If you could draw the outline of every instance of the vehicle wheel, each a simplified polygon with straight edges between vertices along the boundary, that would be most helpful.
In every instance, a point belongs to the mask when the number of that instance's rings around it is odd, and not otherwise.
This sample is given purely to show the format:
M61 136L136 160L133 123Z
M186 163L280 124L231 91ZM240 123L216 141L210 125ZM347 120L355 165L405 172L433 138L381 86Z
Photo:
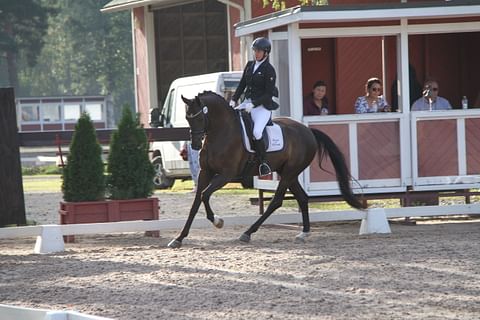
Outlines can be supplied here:
M253 176L249 176L247 177L243 177L242 181L241 179L241 184L243 188L248 189L252 189L254 185L253 180Z
M172 187L174 183L174 179L170 178L167 177L165 171L163 167L162 160L161 156L156 156L158 157L153 158L152 162L154 167L155 173L153 180L156 189L165 189L170 188Z

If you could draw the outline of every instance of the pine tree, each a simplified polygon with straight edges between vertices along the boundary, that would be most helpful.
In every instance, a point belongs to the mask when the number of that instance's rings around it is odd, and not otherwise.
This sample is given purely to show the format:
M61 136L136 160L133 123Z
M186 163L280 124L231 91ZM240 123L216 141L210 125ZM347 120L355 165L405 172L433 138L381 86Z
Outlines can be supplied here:
M122 117L117 129L112 135L108 160L108 169L107 188L111 199L125 199L146 198L153 194L153 186L154 169L148 157L149 146L145 131L139 122L138 116L135 119L129 106L125 105L123 109Z
M103 200L105 197L105 182L103 162L101 157L102 150L97 138L95 129L92 121L87 113L83 113L77 122L70 146L70 152L67 158L67 163L63 173L63 178L62 189L65 201L72 202L92 201Z
M18 81L18 56L21 55L25 57L29 66L32 67L36 64L39 53L44 44L44 37L47 31L47 15L53 12L45 8L36 0L25 0L21 1L2 1L0 4L0 56L5 58L7 63L8 85L14 87L16 93L21 92Z

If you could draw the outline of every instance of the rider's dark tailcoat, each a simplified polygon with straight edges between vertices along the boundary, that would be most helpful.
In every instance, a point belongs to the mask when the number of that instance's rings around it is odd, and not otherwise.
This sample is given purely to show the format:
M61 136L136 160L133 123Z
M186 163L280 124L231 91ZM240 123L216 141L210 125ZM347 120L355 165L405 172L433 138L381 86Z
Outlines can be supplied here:
M246 66L239 84L231 100L237 101L245 90L245 99L251 99L254 106L263 105L266 109L273 110L279 106L271 101L276 89L275 87L276 75L275 70L267 59L253 72L255 61L249 61Z

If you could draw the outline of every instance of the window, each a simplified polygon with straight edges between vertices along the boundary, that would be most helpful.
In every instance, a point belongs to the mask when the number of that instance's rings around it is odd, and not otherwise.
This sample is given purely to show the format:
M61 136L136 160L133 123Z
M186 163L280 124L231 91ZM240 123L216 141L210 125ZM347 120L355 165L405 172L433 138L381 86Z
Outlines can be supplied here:
M235 92L239 84L239 80L225 80L224 83L223 94L224 92L224 98L228 101L229 101ZM243 94L242 97L238 100L242 101L243 99Z
M81 112L81 108L80 104L65 104L64 107L64 120L67 121L76 121L79 119Z
M60 110L61 106L56 104L45 104L47 105L43 105L43 110L42 108L43 116L43 121L46 122L55 122L60 121Z
M21 108L21 117L22 121L27 122L39 121L39 107L36 105L22 105Z
M102 111L103 105L100 103L86 103L85 108L85 113L86 111L89 115L92 121L101 121L102 119Z

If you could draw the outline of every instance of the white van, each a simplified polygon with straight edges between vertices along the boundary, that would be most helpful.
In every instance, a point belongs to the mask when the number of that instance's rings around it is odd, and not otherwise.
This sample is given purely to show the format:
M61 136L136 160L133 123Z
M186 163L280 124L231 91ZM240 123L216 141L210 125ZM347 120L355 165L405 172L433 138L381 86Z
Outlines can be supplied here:
M158 114L158 110L153 109L151 113L151 126L171 128L182 127L189 127L188 123L185 117L185 105L181 98L182 95L187 98L191 99L205 91L213 91L225 97L228 101L235 91L243 73L235 70L234 72L221 72L180 78L173 81L170 87L160 114ZM180 151L184 141L162 141L160 142L153 142L152 147L153 152L152 161L154 163L156 175L154 181L157 189L170 188L173 184L175 179L184 179L190 177L189 163L181 158Z

